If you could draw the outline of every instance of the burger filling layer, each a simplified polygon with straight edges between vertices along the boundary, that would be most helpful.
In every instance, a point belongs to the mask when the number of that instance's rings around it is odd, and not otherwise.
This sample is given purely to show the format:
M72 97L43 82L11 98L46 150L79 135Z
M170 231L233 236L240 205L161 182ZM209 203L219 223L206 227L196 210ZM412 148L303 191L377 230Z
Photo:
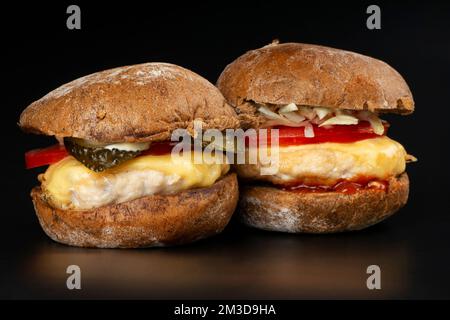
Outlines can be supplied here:
M220 164L194 163L192 156L180 157L171 157L171 153L164 155L145 155L127 161L117 166L101 172L96 172L89 169L72 156L68 156L56 163L49 166L46 172L40 176L44 193L50 203L54 206L61 209L89 209L115 203L119 203L132 200L140 197L157 194L170 194L193 188L209 187L229 171L229 164Z
M278 170L274 175L261 175L261 170L264 166L259 160L257 164L243 164L236 167L240 177L265 181L281 185L291 184L295 183L309 185L331 186L343 180L354 181L359 181L363 178L367 179L386 180L390 177L400 174L405 171L405 160L407 155L402 145L386 136L375 138L367 139L351 143L323 143L287 146L280 146L277 164ZM271 152L270 147L259 151L267 154Z

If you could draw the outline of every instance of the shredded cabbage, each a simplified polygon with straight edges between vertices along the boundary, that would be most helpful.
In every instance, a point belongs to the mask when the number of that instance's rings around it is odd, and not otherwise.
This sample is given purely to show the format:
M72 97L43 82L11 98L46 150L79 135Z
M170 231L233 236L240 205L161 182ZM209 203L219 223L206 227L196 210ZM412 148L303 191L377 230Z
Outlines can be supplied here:
M314 132L312 124L320 126L318 127L336 125L357 125L360 119L369 122L375 134L380 135L384 133L385 129L381 119L374 113L367 111L358 111L337 109L321 107L298 106L294 103L290 103L278 109L278 112L274 112L264 105L258 105L258 111L270 120L265 123L265 126L270 126L281 125L295 127L305 127L305 137L314 137Z

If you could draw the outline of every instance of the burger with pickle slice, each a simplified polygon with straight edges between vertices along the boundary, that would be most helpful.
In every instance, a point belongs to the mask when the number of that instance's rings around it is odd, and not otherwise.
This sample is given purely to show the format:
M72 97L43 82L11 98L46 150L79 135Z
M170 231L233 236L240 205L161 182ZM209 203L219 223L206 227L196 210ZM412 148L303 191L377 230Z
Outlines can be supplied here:
M382 61L351 52L316 45L275 42L267 46L248 52L227 66L217 81L218 87L237 112L244 128L265 128L278 130L278 169L274 174L262 175L263 162L241 164L236 166L238 175L242 182L239 206L242 220L248 225L263 229L288 232L327 233L361 229L374 224L391 215L406 204L409 190L409 181L405 169L406 163L416 159L408 155L402 145L387 137L388 123L380 119L380 113L410 114L415 108L410 90L402 77L392 68ZM270 142L260 146L270 153L271 146Z
M31 195L40 224L49 237L58 242L80 247L131 248L180 244L194 241L221 232L227 224L237 204L238 188L235 174L229 172L229 165L225 162L210 163L193 161L195 153L203 150L188 149L184 157L173 157L171 152L176 142L170 141L174 130L183 129L191 133L194 121L202 121L203 127L221 130L239 127L239 122L233 109L225 101L219 90L201 76L179 66L163 63L147 63L98 72L63 85L27 107L21 115L19 125L24 131L56 137L58 143L51 147L29 151L25 156L27 169L49 165L45 172L39 175L40 186L33 188Z

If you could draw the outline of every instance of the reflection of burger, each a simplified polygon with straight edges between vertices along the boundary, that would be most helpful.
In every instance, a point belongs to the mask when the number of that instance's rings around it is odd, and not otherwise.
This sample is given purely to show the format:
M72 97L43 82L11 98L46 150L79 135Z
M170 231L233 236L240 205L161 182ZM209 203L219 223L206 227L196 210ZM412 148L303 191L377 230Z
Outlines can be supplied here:
M62 86L29 106L20 116L20 125L23 130L56 137L60 143L50 148L30 151L26 155L27 168L50 165L44 174L40 175L41 186L34 188L31 194L38 218L44 230L53 240L70 245L90 247L144 247L158 245L186 243L218 233L226 226L237 204L238 192L236 174L228 173L229 164L193 163L194 149L188 157L171 157L171 133L177 129L187 129L191 133L194 120L199 119L205 129L212 128L221 130L238 127L239 123L233 110L214 86L197 74L175 65L159 63L149 63L140 65L118 68L89 75Z
M401 114L408 114L414 111L414 103L410 90L402 77L392 68L382 61L354 53L320 46L294 43L274 44L248 52L227 66L218 80L218 86L227 100L236 110L244 127L279 129L279 169L275 174L261 175L262 163L237 165L238 176L248 184L242 188L240 204L242 218L246 224L263 229L280 231L322 233L361 229L374 224L393 214L407 202L409 187L408 177L405 171L405 163L415 158L408 155L402 146L385 135L389 124L378 118L378 113L391 112Z

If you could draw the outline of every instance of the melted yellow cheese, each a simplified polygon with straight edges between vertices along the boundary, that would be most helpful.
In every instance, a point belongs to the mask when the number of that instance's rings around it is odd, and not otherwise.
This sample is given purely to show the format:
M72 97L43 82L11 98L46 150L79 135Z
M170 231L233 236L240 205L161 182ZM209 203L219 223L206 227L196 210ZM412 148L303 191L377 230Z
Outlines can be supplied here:
M228 164L208 164L204 163L198 164L194 163L192 155L184 157L173 157L169 154L156 156L150 155L137 157L118 166L101 172L95 172L87 168L72 156L67 157L49 167L42 177L42 187L48 199L54 206L64 209L74 208L79 209L88 209L114 203L124 202L144 196L154 194L168 194L192 188L209 187L230 169Z
M383 180L404 172L406 152L401 144L385 136L376 138L363 140L352 143L325 143L280 147L278 160L274 165L279 167L276 173L269 175L261 175L261 168L265 167L261 163L237 165L237 170L240 177L268 181L278 184L293 182L301 182L307 184L333 185L341 179L354 180L363 177ZM270 149L264 149L259 151L270 153Z

